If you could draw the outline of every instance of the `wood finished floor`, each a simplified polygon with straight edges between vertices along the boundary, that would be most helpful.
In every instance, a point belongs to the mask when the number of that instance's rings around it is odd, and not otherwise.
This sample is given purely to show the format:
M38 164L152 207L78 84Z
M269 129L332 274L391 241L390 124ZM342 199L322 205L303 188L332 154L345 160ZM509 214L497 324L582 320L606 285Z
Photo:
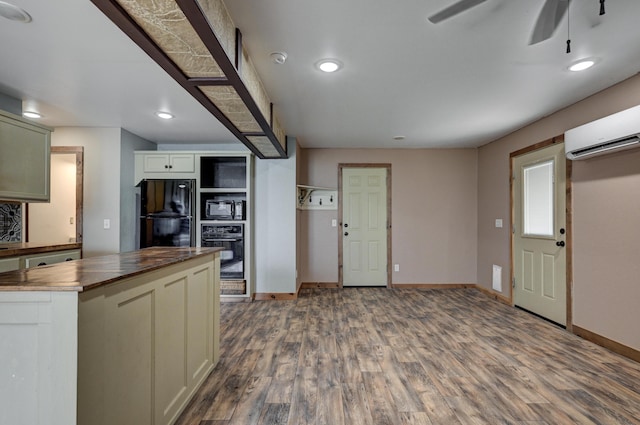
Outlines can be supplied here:
M177 425L286 424L290 425L477 424L640 424L640 364L581 339L528 313L500 304L474 289L441 290L351 288L347 289L304 289L297 300L223 304L221 322L221 360L178 421Z

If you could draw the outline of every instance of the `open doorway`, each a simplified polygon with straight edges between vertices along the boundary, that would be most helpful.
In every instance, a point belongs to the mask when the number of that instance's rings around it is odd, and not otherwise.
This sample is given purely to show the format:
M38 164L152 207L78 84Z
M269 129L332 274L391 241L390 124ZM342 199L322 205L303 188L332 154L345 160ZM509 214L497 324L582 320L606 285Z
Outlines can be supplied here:
M51 195L49 203L36 203L26 204L26 227L25 241L33 243L82 243L83 203L83 147L77 147L53 146L51 150Z

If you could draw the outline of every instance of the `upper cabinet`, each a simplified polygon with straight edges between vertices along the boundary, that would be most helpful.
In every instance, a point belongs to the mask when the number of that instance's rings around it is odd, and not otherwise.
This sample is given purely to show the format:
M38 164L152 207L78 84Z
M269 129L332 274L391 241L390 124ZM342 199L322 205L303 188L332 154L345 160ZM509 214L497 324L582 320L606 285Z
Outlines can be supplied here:
M140 151L135 153L135 181L136 185L143 178L169 179L178 178L195 178L195 156L193 153L167 152L150 152Z
M16 115L14 115L0 110L0 200L5 200L29 202L48 202L50 198L50 149L51 129L28 121Z

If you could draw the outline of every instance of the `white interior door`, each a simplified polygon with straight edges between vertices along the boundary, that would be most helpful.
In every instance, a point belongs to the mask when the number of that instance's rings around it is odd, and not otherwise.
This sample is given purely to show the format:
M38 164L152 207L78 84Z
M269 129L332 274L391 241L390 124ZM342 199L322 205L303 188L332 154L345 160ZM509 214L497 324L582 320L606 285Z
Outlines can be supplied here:
M364 168L342 168L342 220L343 286L387 286L388 275L387 252L387 168L382 168L362 167Z
M562 325L566 325L566 250L565 246L566 226L566 193L564 145L558 144L514 158L514 226L513 230L514 244L514 304Z

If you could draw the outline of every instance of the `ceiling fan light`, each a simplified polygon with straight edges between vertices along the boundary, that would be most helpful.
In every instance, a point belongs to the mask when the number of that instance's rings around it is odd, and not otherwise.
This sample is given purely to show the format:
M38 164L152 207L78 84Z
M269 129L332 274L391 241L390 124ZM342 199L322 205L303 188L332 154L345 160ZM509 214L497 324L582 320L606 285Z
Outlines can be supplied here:
M595 61L590 59L586 60L582 60L573 64L567 68L569 71L576 72L583 71L590 68L594 65L595 65Z

